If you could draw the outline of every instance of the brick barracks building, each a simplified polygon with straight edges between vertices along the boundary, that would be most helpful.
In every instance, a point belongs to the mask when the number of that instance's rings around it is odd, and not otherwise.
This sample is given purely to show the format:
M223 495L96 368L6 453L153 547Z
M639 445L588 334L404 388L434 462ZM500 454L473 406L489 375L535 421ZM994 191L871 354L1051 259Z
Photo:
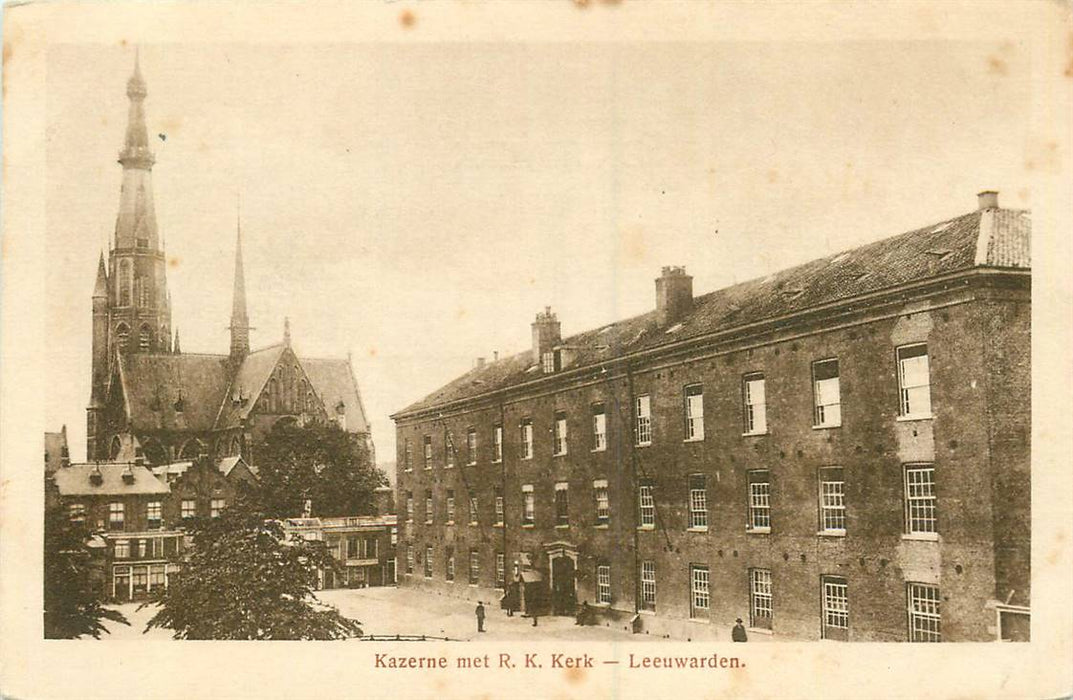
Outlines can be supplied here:
M478 366L396 415L400 582L476 599L516 598L523 610L570 614L582 600L597 610L600 622L675 638L725 638L739 616L756 636L859 641L973 641L1029 638L1030 546L1030 214L998 207L997 193L983 191L973 212L696 298L685 270L665 267L656 282L656 309L640 316L563 338L558 318L548 309L532 323L532 350Z

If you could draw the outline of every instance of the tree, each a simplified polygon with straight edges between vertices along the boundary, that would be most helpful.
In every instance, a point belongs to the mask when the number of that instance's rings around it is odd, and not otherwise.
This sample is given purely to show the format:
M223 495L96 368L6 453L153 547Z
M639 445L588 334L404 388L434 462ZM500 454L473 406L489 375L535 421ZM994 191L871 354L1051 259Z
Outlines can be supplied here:
M304 541L296 535L287 536L279 521L267 520L243 498L223 511L220 517L199 520L192 525L193 546L179 576L153 599L161 606L145 628L171 628L175 639L308 640L330 640L361 636L360 623L319 602L314 593L318 578L318 569L338 567L322 541Z
M101 622L106 620L129 625L124 615L117 610L104 608L100 597L100 577L94 578L93 553L87 545L91 535L84 523L72 522L60 507L48 507L45 514L44 541L44 637L50 639L71 639L89 635L99 640L101 632L110 632Z
M313 515L326 517L372 513L374 489L388 484L385 474L373 465L371 452L363 438L343 430L334 423L302 426L291 423L281 422L276 424L261 443L253 449L253 458L259 470L258 506L267 517L276 518L294 517L302 513L306 501L312 501Z

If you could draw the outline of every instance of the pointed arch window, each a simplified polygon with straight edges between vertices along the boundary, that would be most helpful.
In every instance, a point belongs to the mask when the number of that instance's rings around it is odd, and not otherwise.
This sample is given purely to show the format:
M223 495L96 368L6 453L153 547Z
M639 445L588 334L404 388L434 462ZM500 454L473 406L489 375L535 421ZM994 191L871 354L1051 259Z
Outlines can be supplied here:
M137 293L138 305L141 307L150 307L152 304L152 292L151 285L147 283L146 278L142 277L137 279Z
M132 269L130 260L122 260L120 263L119 273L117 282L119 303L120 306L128 306L131 304L132 284Z
M147 352L151 349L152 339L152 331L148 325L144 325L140 327L139 336L139 350L142 352Z
M121 351L125 351L128 347L129 343L130 329L125 323L122 323L117 326L116 331L117 344Z

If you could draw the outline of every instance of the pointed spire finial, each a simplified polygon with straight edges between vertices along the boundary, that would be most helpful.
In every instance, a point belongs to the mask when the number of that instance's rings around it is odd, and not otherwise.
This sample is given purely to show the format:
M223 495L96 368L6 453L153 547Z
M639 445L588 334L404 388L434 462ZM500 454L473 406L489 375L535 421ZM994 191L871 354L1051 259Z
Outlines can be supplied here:
M108 281L104 255L102 250L99 257L98 268L93 295L94 299L101 298L106 299L108 295Z
M233 306L230 329L231 333L231 359L241 360L250 352L249 333L250 329L246 303L242 249L241 229L237 214L236 229L236 243L234 285L233 294Z
M180 334L178 326L175 331L173 347L173 353L177 355L181 353Z

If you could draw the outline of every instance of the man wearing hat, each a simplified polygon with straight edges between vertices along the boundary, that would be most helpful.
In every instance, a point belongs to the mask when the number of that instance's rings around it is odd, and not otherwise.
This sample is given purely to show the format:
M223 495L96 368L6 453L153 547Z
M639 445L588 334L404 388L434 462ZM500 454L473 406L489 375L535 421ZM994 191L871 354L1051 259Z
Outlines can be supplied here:
M482 601L478 601L475 611L477 626L477 631L481 633L485 632L484 627L485 613L485 609Z
M747 642L747 634L741 618L737 618L736 623L732 630L732 642Z

